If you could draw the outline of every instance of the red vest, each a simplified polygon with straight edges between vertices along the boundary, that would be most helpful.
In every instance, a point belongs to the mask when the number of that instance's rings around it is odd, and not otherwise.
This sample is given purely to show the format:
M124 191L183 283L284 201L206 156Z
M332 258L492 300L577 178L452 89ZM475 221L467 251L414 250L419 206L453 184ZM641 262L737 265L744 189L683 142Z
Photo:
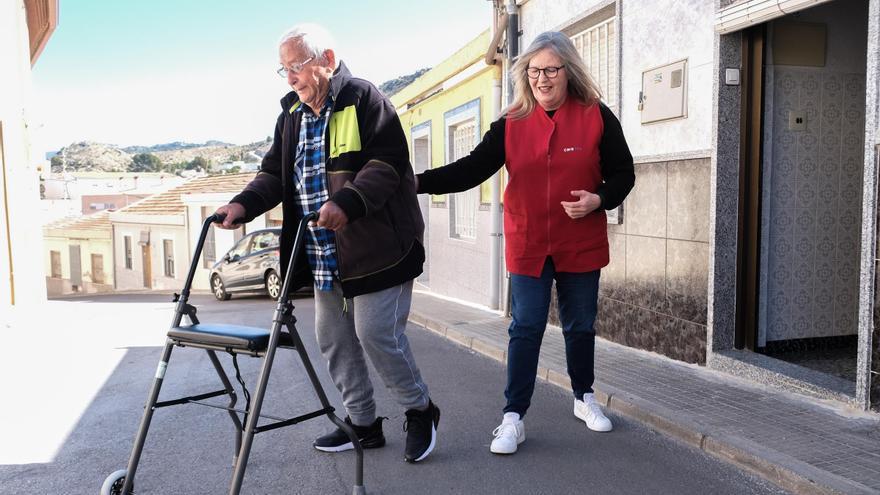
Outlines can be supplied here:
M539 108L523 119L506 118L505 139L505 152L509 181L504 194L504 232L507 269L512 273L537 277L541 272L546 257L551 255L557 272L589 272L606 266L609 262L606 216L601 208L579 219L572 219L565 212L560 202L578 200L570 191L583 190L595 193L602 182L599 147L603 132L603 122L598 104L587 107L569 97L551 118Z

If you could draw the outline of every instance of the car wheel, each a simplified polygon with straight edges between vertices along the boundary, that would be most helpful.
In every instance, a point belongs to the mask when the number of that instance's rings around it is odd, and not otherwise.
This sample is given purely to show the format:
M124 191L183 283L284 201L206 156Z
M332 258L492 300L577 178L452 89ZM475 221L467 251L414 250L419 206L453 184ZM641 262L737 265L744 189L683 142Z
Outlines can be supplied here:
M217 300L222 301L229 300L232 296L226 291L225 286L222 280L219 276L215 274L211 280L212 291L214 295Z
M277 300L281 292L282 284L279 276L274 270L270 270L267 274L265 278L265 282L266 290L270 298Z

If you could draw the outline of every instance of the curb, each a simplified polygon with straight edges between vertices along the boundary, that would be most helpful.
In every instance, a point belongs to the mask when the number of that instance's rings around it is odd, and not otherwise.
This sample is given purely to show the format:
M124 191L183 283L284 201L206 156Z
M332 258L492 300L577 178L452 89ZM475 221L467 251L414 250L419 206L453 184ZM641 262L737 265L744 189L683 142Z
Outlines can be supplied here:
M598 383L594 389L596 398L604 408L639 422L660 433L704 452L722 461L761 477L792 493L813 495L828 494L877 494L874 490L780 453L773 451L746 439L717 432L695 421L679 417L672 411L612 387ZM411 310L409 318L410 322L457 344L501 363L506 363L506 350L493 343L464 334L415 310ZM570 387L570 381L566 373L539 366L536 374L539 379L568 391Z

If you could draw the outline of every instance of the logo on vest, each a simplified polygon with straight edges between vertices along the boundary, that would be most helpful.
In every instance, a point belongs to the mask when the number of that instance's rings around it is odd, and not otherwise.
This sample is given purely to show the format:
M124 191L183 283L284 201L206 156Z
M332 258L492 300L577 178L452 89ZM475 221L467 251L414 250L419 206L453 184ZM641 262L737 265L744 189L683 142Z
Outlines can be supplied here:
M573 146L571 147L564 147L562 151L565 153L580 151L584 149L580 146Z

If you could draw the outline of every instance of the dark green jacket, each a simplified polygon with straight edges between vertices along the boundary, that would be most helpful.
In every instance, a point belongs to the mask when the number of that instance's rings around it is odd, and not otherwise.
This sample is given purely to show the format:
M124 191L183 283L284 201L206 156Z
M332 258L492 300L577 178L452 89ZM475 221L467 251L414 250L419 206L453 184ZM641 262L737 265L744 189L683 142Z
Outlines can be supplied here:
M333 104L325 136L326 175L330 198L348 215L348 224L336 233L338 270L343 292L347 298L378 291L412 280L421 273L425 256L422 244L424 225L418 204L405 134L395 110L389 100L367 81L353 77L341 62L330 81L329 95ZM277 120L273 144L263 159L260 172L245 189L231 200L245 206L247 222L282 203L283 219L281 246L282 273L286 270L300 216L296 204L296 186L294 182L294 155L298 142L300 127L299 113L293 112L301 103L293 91L281 100L282 111ZM303 248L297 255L291 291L312 282L311 271Z

